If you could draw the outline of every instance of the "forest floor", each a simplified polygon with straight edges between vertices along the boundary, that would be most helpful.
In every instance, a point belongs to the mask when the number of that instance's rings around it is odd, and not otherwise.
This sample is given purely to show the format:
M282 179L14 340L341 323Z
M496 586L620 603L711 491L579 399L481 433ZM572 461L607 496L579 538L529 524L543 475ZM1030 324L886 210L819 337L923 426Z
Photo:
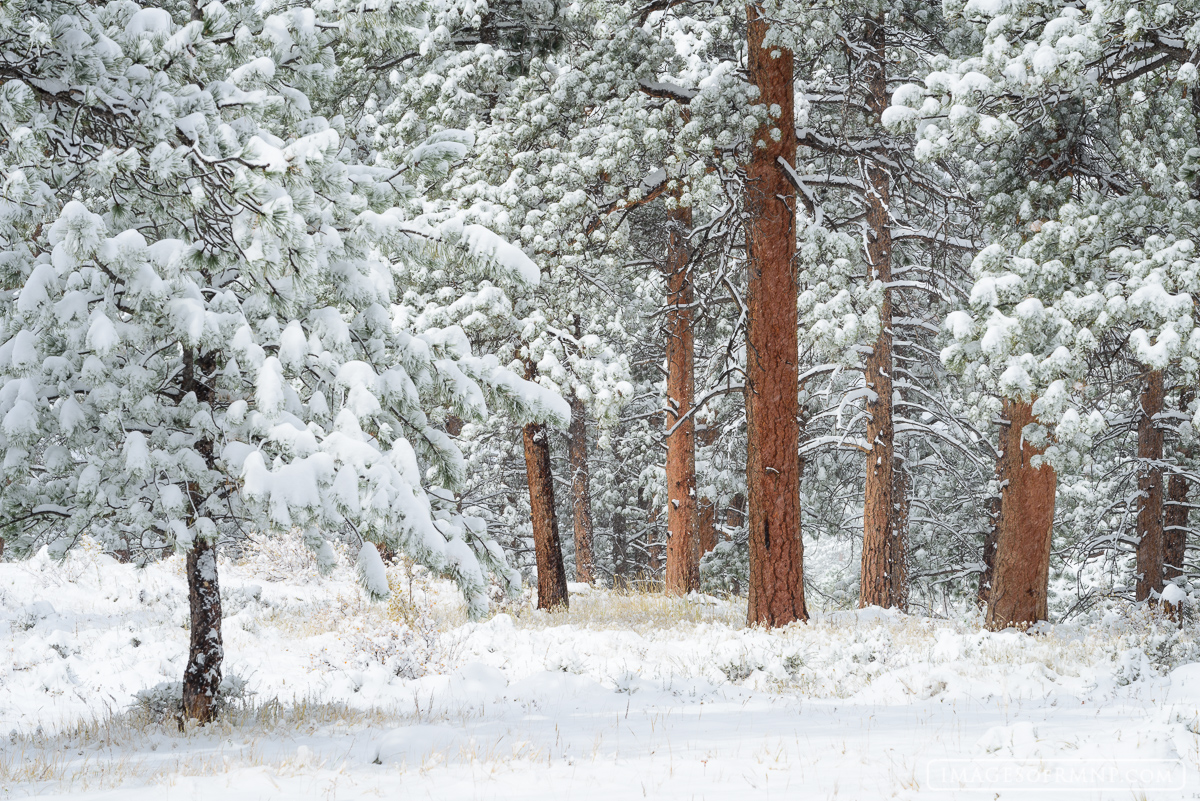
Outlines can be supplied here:
M744 627L744 600L617 593L574 585L569 613L536 613L525 598L482 622L467 622L453 587L394 567L392 601L369 604L345 564L322 578L296 543L268 543L237 563L223 563L225 670L233 696L219 723L181 728L169 706L187 656L187 598L179 556L140 569L85 550L59 563L45 556L0 564L0 796L149 801L284 799L734 799L1168 799L1200 797L1200 650L1194 622L1182 628L1143 610L1116 607L1033 634L983 632L972 613L948 620L869 611L821 613L811 623L768 632Z

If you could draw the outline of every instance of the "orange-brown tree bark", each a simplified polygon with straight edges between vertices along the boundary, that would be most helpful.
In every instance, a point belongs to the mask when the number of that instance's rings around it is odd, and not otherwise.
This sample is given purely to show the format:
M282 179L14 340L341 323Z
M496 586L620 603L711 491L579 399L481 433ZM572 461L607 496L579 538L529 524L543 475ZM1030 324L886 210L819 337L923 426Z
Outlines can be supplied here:
M1136 556L1137 580L1135 590L1135 599L1141 601L1153 598L1163 590L1164 541L1163 536L1163 473L1161 465L1163 454L1163 435L1155 418L1163 409L1163 376L1161 371L1152 370L1143 375L1138 424L1137 455L1139 460L1137 516L1136 521L1138 542Z
M538 578L538 594L537 609L547 609L568 606L568 591L555 508L548 432L544 424L530 423L523 427L523 438Z
M1056 473L1048 463L1034 468L1031 460L1043 452L1024 439L1022 430L1035 421L1030 403L1005 399L1004 414L1007 425L1002 429L1000 474L1003 484L1000 521L997 537L993 579L988 601L987 626L993 629L1028 625L1047 618L1049 564L1056 489Z
M587 448L586 405L578 397L572 396L570 402L572 415L568 435L569 462L571 467L572 500L575 554L575 581L590 583L595 580L593 547L594 535L590 493L590 479Z
M684 594L699 589L699 520L696 492L695 457L693 304L694 294L688 241L693 216L690 207L677 205L668 211L667 235L668 241L664 271L667 282L666 317L667 405L665 417L666 436L667 544L664 589L668 594Z
M861 563L859 606L895 607L902 605L896 594L897 578L903 567L895 559L901 549L894 539L900 534L895 529L895 453L893 407L893 350L891 282L892 278L892 246L889 210L891 183L888 171L874 162L866 165L866 176L870 189L866 194L866 239L869 280L882 282L883 288L879 312L880 330L866 362L865 379L867 391L867 456L864 507L864 538ZM866 64L868 108L876 123L890 101L886 80L884 27L880 18L873 20L865 42L869 54Z
M775 45L763 47L769 25L759 6L747 5L749 81L759 89L758 102L779 111L779 116L766 122L753 136L752 156L746 168L745 204L748 258L746 387L748 528L750 557L748 623L777 626L808 618L805 602L801 532L798 396L797 286L793 263L796 251L795 206L797 196L785 170L794 167L797 147L794 117L794 61L792 51Z

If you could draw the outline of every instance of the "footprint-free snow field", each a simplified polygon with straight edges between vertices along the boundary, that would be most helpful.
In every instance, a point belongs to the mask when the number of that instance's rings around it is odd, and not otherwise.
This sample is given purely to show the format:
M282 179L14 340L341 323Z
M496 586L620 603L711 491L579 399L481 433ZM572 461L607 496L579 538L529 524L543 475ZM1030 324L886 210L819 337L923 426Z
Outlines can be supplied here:
M393 566L391 601L369 603L345 563L323 578L300 548L285 544L221 566L228 703L219 722L204 728L180 727L171 704L187 656L187 597L179 556L140 569L95 553L0 564L0 791L4 796L123 800L395 799L932 799L949 798L1176 799L1200 794L1200 664L1193 630L1141 611L1111 611L1035 634L984 632L970 615L942 620L867 611L823 614L807 624L769 632L744 627L744 601L613 592L572 585L571 611L550 615L514 601L482 621L468 622L453 586Z

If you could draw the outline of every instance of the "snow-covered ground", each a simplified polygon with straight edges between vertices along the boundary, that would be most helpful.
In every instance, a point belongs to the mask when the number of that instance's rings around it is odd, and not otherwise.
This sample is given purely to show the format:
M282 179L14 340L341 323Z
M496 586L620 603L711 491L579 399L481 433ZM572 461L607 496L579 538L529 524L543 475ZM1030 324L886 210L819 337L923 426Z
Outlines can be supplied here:
M866 612L829 614L777 632L744 628L744 602L617 594L574 586L571 613L546 615L518 603L482 622L467 623L452 587L392 568L393 599L376 605L366 601L347 565L322 578L294 542L269 546L237 564L224 564L226 674L245 681L244 694L213 727L182 730L162 703L186 661L186 593L179 557L141 569L82 551L61 564L44 557L0 567L0 795L101 799L557 799L825 799L1058 798L1167 799L1200 797L1200 663L1194 631L1136 611L1109 613L1034 635L983 632L973 619L939 620ZM1021 780L1034 781L1034 791L1015 791Z

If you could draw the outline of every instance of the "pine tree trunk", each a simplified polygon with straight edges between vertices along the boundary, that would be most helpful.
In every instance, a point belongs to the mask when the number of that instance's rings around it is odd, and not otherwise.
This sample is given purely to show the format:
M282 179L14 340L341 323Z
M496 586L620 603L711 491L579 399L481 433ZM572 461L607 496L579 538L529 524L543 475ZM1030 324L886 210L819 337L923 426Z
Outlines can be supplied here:
M981 606L986 607L988 603L994 575L996 547L1001 525L1001 494L988 499L989 525L983 542L982 560L984 568L981 574L977 591L977 601ZM1002 459L997 462L997 474L1000 475L1002 470Z
M627 588L629 584L629 568L627 530L626 520L622 511L618 509L613 512L611 520L612 542L613 588Z
M204 723L213 721L222 674L223 650L221 630L222 619L215 542L210 542L196 532L196 517L204 514L205 497L197 483L188 483L186 489L193 515L187 522L195 538L185 561L189 594L190 632L189 658L184 671L182 693L184 716ZM190 348L184 351L184 368L180 378L180 387L185 397L191 392L201 404L211 404L214 399L211 377L217 369L213 354L197 354ZM211 471L215 464L213 441L201 438L192 446Z
M751 160L746 167L746 196L748 269L746 385L747 445L747 491L749 507L749 578L748 623L778 627L808 617L804 598L803 547L801 538L798 394L797 286L793 263L796 251L795 206L796 194L779 160L795 167L796 145L792 51L777 46L763 47L769 25L758 6L747 5L749 79L759 90L758 102L780 109L780 115L754 134Z
M1188 498L1189 494L1188 481L1178 474L1172 474L1167 483L1167 499L1164 515L1164 580L1169 581L1182 576L1186 549L1186 537L1189 518Z
M716 509L714 503L707 497L702 497L699 506L699 536L701 556L714 550L719 540L716 522Z
M571 402L572 417L568 435L569 460L572 472L572 491L575 555L575 578L577 582L591 583L595 580L593 551L594 535L590 493L590 483L587 448L586 407L583 401L572 395Z
M1149 371L1144 375L1140 403L1137 451L1139 466L1137 517L1137 531L1138 543L1136 557L1137 581L1135 591L1136 600L1141 601L1153 598L1163 590L1164 540L1163 535L1163 472L1160 465L1163 457L1163 435L1154 418L1163 411L1163 377L1161 371Z
M691 207L676 206L668 211L668 245L664 271L667 282L666 318L667 406L665 417L666 437L667 547L664 589L668 594L685 594L699 588L699 541L695 465L695 419L691 412L694 400L693 286L688 246L692 217Z
M733 497L730 507L726 509L726 526L730 531L730 536L745 523L745 507L746 499L743 494L739 493Z
M715 548L720 539L720 534L717 523L717 512L714 502L707 496L702 496L699 501L698 512L698 528L701 557ZM708 427L696 429L696 439L698 447L709 447L718 439L719 429Z
M1034 469L1030 460L1042 452L1023 439L1022 433L1025 426L1034 422L1031 404L1005 399L1004 415L1008 423L1002 434L1001 476L1004 483L1001 500L1000 526L997 535L994 572L987 615L987 626L992 629L1027 625L1047 619L1049 562L1055 503L1056 474L1048 463Z
M221 603L217 572L216 545L198 536L186 559L190 614L190 639L189 656L183 679L183 710L186 717L205 724L213 719L222 673L223 648L221 633Z
M894 472L894 476L892 537L888 540L889 550L887 557L889 566L888 577L888 591L894 608L907 611L908 605L908 561L907 557L909 501L909 473L900 466Z
M568 606L568 591L555 508L548 431L543 424L531 423L524 426L523 435L538 578L538 609L547 609Z
M894 542L895 503L893 395L893 339L890 283L892 279L892 249L889 210L891 185L888 172L875 163L868 163L865 170L869 188L865 198L869 281L880 281L884 286L879 314L880 331L866 362L865 380L867 391L867 442L871 449L867 454L864 508L864 539L862 552L859 606L895 607L900 604L893 591L897 582L894 576L902 568L892 560L899 547ZM864 44L871 53L865 65L867 84L867 103L875 123L890 101L885 70L885 36L881 18L869 21L870 29Z

